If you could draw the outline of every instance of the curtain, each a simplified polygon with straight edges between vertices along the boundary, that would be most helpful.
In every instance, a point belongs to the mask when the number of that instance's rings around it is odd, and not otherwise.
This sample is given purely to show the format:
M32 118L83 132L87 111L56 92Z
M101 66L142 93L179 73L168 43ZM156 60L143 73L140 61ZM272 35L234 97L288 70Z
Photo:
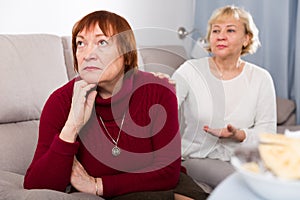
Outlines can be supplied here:
M297 124L300 124L300 3L296 0L294 1L296 1L294 5L290 5L295 7L295 18L291 18L295 21L291 25L297 28L295 28L296 30L294 36L293 41L290 43L295 44L294 57L293 56L294 62L291 62L291 64L290 68L292 68L290 75L292 84L291 85L291 98L295 100L297 107L296 113L297 115Z
M257 65L269 71L273 79L277 96L294 100L297 106L297 124L300 124L300 42L300 6L297 0L223 0L195 0L195 21L194 28L199 29L202 36L206 34L208 20L213 11L217 8L227 5L233 5L241 7L250 12L259 31L259 37L262 45L255 54L245 56L244 59ZM200 36L193 36L195 39Z

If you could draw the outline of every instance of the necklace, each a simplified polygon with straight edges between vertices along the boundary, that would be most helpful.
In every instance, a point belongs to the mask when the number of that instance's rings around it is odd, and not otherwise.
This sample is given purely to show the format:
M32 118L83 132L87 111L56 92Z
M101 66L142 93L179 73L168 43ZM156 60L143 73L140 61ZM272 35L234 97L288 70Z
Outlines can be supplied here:
M223 79L224 77L224 71L221 71L221 70L217 64L214 60L215 59L211 58L211 61L215 67L218 75L221 80L225 80ZM236 65L236 68L240 68L240 67L242 63L243 62L239 59Z
M119 130L118 135L116 139L116 140L111 136L106 127L100 115L99 114L99 118L107 134L111 139L115 146L112 149L112 155L115 156L115 157L120 155L121 151L121 150L118 146L117 147L120 136L124 121L125 117L125 113L124 113L121 123L120 129Z

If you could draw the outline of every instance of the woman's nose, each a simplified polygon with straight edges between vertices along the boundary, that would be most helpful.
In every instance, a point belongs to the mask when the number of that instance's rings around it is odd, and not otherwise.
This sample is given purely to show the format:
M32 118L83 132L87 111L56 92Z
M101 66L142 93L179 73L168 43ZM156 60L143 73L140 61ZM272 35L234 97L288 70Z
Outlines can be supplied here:
M224 33L227 33L223 30L222 29L219 33L217 38L220 40L224 40L226 38L226 34Z
M96 46L94 45L90 45L86 50L84 58L86 60L96 59Z

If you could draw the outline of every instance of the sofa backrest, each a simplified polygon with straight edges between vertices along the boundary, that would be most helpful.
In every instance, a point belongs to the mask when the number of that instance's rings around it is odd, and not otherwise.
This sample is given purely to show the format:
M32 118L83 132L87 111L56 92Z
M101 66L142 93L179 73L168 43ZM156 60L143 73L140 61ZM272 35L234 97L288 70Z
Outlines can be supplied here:
M140 46L138 47L138 51L140 55L140 59L142 59L139 63L141 69L145 71L152 72L161 72L167 74L171 76L174 72L180 65L186 61L187 57L187 55L184 47L179 45L164 45L158 46L160 45L156 46Z
M67 70L68 78L70 80L76 76L77 75L74 69L73 62L73 57L72 46L71 37L69 36L64 36L60 39L62 39L62 41L64 53L65 62Z
M43 107L46 100L52 91L68 81L68 77L65 62L63 46L61 38L55 35L41 34L32 34L28 35L0 35L0 92L1 96L0 103L0 169L19 173L23 174L31 161L37 141L38 127L38 121Z

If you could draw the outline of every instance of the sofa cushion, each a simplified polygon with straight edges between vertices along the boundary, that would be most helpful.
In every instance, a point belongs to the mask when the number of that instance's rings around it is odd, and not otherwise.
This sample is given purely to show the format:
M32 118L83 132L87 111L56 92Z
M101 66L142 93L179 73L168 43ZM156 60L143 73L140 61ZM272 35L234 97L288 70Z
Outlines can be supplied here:
M66 82L68 79L66 71L62 42L60 37L52 35L40 34L34 34L30 35L0 35L0 41L1 45L0 52L0 86L1 84L0 91L1 96L0 107L0 123L5 123L22 121L35 119L39 119L42 108L45 101L51 92L59 86Z
M0 170L12 172L24 175L33 157L34 152L36 147L38 135L38 127L39 121L35 120L33 121L29 121L16 123L0 124L0 136L1 140L0 151Z
M91 194L79 192L77 192L69 194L57 191L46 189L35 189L27 190L23 189L23 184L24 176L22 175L0 170L0 199L11 200L67 200L103 200L103 198Z

